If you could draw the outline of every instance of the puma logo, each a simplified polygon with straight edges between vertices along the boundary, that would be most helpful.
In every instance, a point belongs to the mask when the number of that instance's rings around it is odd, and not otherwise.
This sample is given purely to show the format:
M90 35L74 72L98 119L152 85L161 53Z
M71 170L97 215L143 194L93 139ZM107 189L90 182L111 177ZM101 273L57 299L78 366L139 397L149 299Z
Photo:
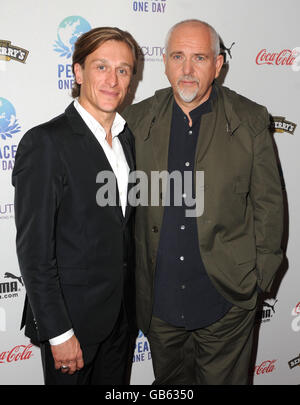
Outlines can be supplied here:
M20 282L23 287L24 285L24 284L21 276L18 276L20 277L14 275L14 274L7 272L4 274L4 278L9 278L16 279Z
M275 309L274 309L276 302L277 304L278 299L276 299L273 304L272 306L270 303L269 303L265 301L263 302L263 306L265 306L270 308L274 311L272 312L275 313Z

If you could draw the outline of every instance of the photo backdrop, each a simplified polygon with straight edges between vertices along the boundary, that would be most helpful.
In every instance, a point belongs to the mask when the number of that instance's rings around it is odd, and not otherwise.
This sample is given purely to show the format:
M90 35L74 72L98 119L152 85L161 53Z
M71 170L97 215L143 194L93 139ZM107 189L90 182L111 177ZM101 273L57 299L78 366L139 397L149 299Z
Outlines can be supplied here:
M249 372L255 385L294 385L300 383L300 322L300 263L299 242L300 236L299 217L300 195L298 187L300 138L299 128L300 114L300 46L299 25L300 5L299 0L209 0L149 0L145 1L123 0L51 0L10 0L1 5L0 48L0 385L42 385L43 379L39 348L31 345L20 328L25 291L18 265L15 248L14 199L14 190L11 184L11 176L18 142L28 129L61 113L72 100L70 95L73 79L71 68L71 59L74 43L80 34L98 26L116 26L131 32L138 42L142 51L138 76L131 94L131 101L137 102L153 94L155 90L169 85L164 73L162 57L166 33L173 24L188 18L199 18L212 24L220 35L226 48L227 62L222 71L224 85L267 107L274 120L274 140L282 173L285 202L285 232L283 241L286 257L278 275L272 294L263 298L257 313L255 351ZM153 380L151 354L148 341L141 332L137 338L132 368L131 384L151 384Z

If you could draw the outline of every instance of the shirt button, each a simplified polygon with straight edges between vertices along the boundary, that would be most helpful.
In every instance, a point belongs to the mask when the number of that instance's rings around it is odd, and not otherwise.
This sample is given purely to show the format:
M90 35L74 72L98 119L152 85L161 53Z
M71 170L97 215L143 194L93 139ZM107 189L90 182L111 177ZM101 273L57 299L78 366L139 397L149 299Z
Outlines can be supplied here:
M185 166L188 167L190 166L190 162L185 162Z
M184 261L184 256L181 256L180 259L182 261Z
M181 289L183 290L187 287L184 285L185 284L181 285Z
M181 230L185 230L185 225L181 225L180 228Z
M188 132L189 135L192 135L193 133L192 129L191 131L190 129Z
M184 315L182 313L181 318L182 319L184 319Z

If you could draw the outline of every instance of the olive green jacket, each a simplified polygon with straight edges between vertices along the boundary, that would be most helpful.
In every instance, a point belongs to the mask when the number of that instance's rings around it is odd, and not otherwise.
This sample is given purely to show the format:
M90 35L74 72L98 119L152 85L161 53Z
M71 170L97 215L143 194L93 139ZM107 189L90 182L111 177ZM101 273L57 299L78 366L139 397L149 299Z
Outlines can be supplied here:
M218 291L233 304L246 309L254 309L257 299L257 286L264 291L269 289L275 274L282 260L281 242L283 223L282 189L269 126L269 117L267 109L224 87L215 85L217 96L211 112L202 116L199 136L195 156L195 171L204 171L204 213L197 218L197 226L200 252L209 277ZM174 99L171 87L156 92L154 96L127 108L122 114L126 120L135 137L136 151L136 169L147 174L150 183L151 171L163 171L168 169L168 151L173 103ZM152 314L154 275L164 208L160 206L137 206L136 215L136 275L138 326L147 334Z

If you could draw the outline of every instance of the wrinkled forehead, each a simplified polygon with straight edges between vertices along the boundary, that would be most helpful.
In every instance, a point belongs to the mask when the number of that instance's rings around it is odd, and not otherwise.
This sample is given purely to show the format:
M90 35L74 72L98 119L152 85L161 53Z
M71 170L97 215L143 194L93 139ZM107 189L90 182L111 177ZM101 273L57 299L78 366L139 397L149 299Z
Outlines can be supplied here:
M174 46L179 45L190 45L202 47L204 46L211 47L212 43L212 36L209 28L203 24L197 23L185 23L178 26L171 32L168 43L168 49Z
M171 28L168 33L166 37L165 48L165 52L167 56L172 52L176 52L175 47L181 51L187 51L191 46L196 53L203 51L207 54L213 52L214 56L218 55L220 51L220 46L219 37L216 31L209 25L203 22L199 21L187 21L178 24Z

